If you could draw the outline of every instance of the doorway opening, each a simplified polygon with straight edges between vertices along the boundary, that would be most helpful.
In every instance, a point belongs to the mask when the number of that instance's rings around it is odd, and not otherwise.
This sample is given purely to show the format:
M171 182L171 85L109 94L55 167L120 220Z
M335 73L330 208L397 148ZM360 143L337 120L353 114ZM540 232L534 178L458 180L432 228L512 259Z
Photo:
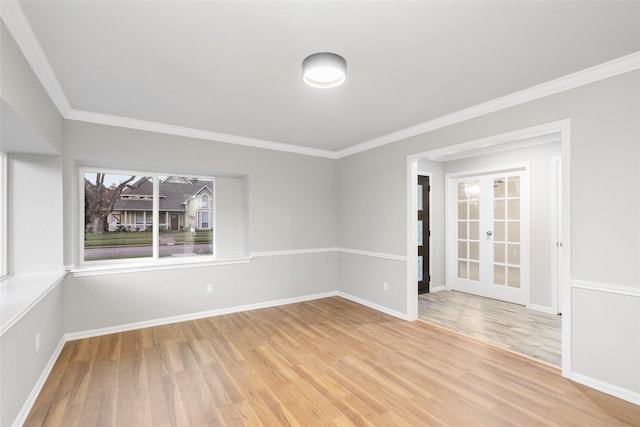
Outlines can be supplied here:
M431 291L456 289L451 283L462 273L467 284L477 274L484 274L488 284L500 292L513 293L511 288L518 289L525 299L516 301L530 309L547 314L562 312L561 366L565 377L570 371L570 327L569 262L570 258L569 195L569 119L555 122L412 155L408 157L407 180L408 185L407 270L407 317L412 320L418 319L418 294L416 280L418 261L415 249L417 235L417 176L429 171L430 164L439 173L433 174L431 184L433 194L430 214L432 227L431 242L432 272ZM550 245L543 250L553 260L546 259L547 267L541 268L532 265L530 273L525 265L520 265L527 252L530 243L516 226L521 219L522 210L516 214L513 208L521 202L515 194L500 193L501 180L507 193L513 165L496 171L480 167L463 169L449 174L451 179L459 178L447 195L444 162L457 161L457 165L464 165L464 159L480 156L503 156L515 150L528 150L535 146L555 143L559 153L546 161L548 185L545 190L545 196L550 199L550 211L544 219L546 226L545 237ZM483 219L459 218L443 206L463 204L468 208L476 203L466 193L464 200L455 200L459 189L473 190L465 178L481 177L486 193L492 193L485 208L488 212ZM536 283L541 283L539 278L547 273L556 275L548 279L543 297L539 288L526 289L526 282L533 277ZM478 224L478 234L473 236L466 234L462 241L457 234L454 238L436 230L449 230L451 235L464 228L465 233L475 232ZM503 209L498 215L507 215L510 204L514 217L494 217L502 205ZM509 228L521 241L509 241ZM539 237L539 230L532 226L532 241ZM493 234L500 225L500 236ZM485 225L480 234L480 221ZM497 259L493 254L497 249L499 253ZM539 253L540 242L535 241ZM497 286L494 278L500 279ZM481 267L476 271L471 267ZM485 247L483 256L481 249Z

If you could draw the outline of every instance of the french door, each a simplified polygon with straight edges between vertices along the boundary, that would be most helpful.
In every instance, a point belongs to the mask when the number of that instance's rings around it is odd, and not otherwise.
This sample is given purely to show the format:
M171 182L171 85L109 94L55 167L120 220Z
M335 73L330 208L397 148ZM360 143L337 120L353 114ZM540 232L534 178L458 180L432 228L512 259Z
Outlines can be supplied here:
M452 289L525 305L529 303L529 189L528 170L523 167L501 171L494 171L482 174L449 176L447 192L448 206L447 269L448 287Z

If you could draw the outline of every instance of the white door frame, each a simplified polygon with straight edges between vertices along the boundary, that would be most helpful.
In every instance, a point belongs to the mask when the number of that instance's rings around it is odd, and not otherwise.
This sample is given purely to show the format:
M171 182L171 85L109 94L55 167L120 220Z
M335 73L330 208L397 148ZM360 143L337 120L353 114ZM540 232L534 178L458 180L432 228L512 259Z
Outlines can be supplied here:
M564 244L562 240L563 235L562 226L562 202L563 198L562 187L562 156L553 156L551 159L551 186L550 190L551 200L551 216L550 220L551 228L551 251L551 269L552 273L551 282L551 310L553 314L558 314L562 312L562 295L560 295L560 290L559 283L561 274L559 268L563 263L561 260Z
M448 155L467 152L489 147L500 148L501 145L508 149L508 144L520 143L528 139L555 134L559 134L562 153L562 204L561 208L562 222L562 255L559 259L559 297L561 304L560 310L563 314L562 319L562 376L569 378L571 371L571 295L569 286L571 269L571 218L570 191L571 187L570 178L570 119L565 119L515 131L461 143L407 156L407 240L407 276L407 320L416 320L418 315L417 280L417 257L414 245L417 239L417 230L415 225L417 221L417 188L418 160L423 159L432 159Z

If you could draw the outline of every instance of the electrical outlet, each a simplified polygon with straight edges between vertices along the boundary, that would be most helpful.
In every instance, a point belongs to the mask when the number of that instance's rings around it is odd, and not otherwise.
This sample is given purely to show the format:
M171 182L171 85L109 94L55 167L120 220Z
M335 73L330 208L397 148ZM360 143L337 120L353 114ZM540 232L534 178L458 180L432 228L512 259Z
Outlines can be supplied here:
M35 337L35 351L38 352L40 347L40 335L38 332Z
M214 285L212 284L208 284L206 287L206 292L209 294L213 294L214 292Z
M384 291L388 291L389 287L389 286L388 282L384 281L383 284L383 289Z

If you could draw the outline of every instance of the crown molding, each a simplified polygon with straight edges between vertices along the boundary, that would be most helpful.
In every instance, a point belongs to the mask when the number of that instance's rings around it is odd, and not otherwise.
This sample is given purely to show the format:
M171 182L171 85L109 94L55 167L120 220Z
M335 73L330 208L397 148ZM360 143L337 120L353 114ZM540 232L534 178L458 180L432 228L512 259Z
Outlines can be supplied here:
M126 128L206 140L265 149L333 159L337 158L336 152L265 140L193 128L131 118L79 110L71 109L65 119Z
M640 68L640 51L622 57L605 63L480 104L407 128L366 141L339 151L331 151L211 131L131 118L73 109L70 104L45 54L17 0L2 0L0 10L0 18L4 21L29 64L61 114L66 119L149 131L266 149L334 159L338 159L425 133L457 123L601 80Z
M341 158L425 133L457 123L521 104L611 77L635 70L640 68L640 51L630 54L541 84L480 104L395 132L355 145L337 152L337 157Z
M0 18L4 21L22 53L58 110L65 119L88 122L187 137L286 152L335 159L337 154L331 151L229 134L131 118L73 109L70 104L40 44L22 10L18 2L14 0L2 0L0 10Z
M40 44L17 1L13 0L2 0L0 7L0 15L16 42L22 53L51 99L64 118L72 108Z

